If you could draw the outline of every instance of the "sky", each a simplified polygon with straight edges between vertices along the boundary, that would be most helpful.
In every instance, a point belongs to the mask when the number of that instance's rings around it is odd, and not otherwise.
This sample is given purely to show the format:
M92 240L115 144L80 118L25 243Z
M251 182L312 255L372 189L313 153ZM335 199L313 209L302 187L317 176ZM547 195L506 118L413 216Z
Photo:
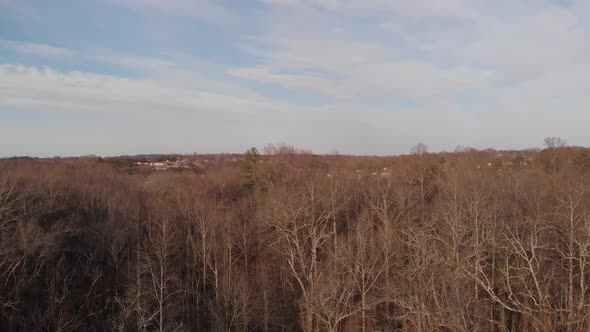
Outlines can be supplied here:
M418 141L427 144L432 151L452 151L458 145L480 148L513 149L541 147L546 136L560 136L573 145L590 146L590 20L590 2L573 0L227 0L70 0L50 1L0 0L0 156L24 156L127 155L147 153L187 153L242 152L252 146L261 148L268 144L285 143L320 153L387 155L407 153Z

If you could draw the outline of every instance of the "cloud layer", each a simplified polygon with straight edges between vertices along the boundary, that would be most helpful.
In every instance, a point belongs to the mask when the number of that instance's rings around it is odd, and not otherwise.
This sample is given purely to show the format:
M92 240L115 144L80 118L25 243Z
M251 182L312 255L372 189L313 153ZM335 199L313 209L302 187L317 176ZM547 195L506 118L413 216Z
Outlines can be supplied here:
M325 153L335 148L347 154L403 154L417 141L425 142L435 150L449 150L460 144L479 147L518 148L540 146L544 136L561 135L573 144L588 145L590 134L584 127L590 103L584 89L590 82L586 74L590 69L589 25L584 18L590 11L583 2L530 1L519 5L506 0L494 5L486 1L441 0L437 1L265 0L242 5L212 1L124 1L82 4L79 9L94 10L97 16L110 14L122 32L120 36L107 33L91 19L76 32L47 31L43 34L34 29L19 35L32 16L37 18L40 25L77 20L51 11L42 17L42 4L25 5L4 0L0 4L10 28L0 35L0 146L2 155L21 154L50 155L57 154L165 152L238 152L250 146L284 141ZM55 138L46 138L50 126L28 125L21 114L42 114L54 120ZM93 130L77 130L91 125L89 119L101 119L97 123L113 123L110 140ZM17 127L28 134L21 144L11 136ZM76 141L76 147L63 146L67 141ZM88 37L82 44L80 36Z

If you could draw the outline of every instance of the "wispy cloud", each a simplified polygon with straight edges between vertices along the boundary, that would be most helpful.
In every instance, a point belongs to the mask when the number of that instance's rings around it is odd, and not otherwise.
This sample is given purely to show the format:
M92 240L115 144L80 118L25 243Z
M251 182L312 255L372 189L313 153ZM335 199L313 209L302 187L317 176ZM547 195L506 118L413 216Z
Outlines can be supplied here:
M75 71L71 72L61 72L48 67L23 66L19 65L0 65L0 89L6 92L0 100L0 107L45 111L76 112L93 111L118 113L123 112L139 113L150 112L174 114L195 112L205 115L206 111L222 119L224 115L249 114L270 111L276 108L281 104L262 100L202 91L187 86L173 85L166 81L134 79Z
M234 23L239 20L239 16L222 5L221 1L207 0L107 0L107 2L113 5L130 8L137 11L154 15L169 14L177 16L185 16L202 21L213 23L227 24Z
M71 56L75 54L75 52L69 49L65 48L57 47L45 44L8 40L0 39L0 48L19 52L33 55L43 57L60 57Z
M344 0L259 0L270 5L322 10L342 15L351 16L364 16L403 15L409 17L454 18L466 18L470 16L470 9L469 2L458 0L427 0L405 1L371 0L358 1Z

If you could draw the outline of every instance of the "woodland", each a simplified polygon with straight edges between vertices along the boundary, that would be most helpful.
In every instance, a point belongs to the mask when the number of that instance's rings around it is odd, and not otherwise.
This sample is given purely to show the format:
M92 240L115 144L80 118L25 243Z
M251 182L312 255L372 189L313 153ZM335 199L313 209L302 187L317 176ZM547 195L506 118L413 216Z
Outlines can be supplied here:
M42 158L8 158L0 160L0 331L483 331L587 331L590 324L590 149L567 146L564 140L554 137L546 139L544 149L516 151L479 150L462 147L450 153L430 153L424 144L417 144L409 154L397 156L318 155L286 145L269 145L260 152L253 148L240 155L188 155L195 167L162 171L138 166L136 162L182 156Z

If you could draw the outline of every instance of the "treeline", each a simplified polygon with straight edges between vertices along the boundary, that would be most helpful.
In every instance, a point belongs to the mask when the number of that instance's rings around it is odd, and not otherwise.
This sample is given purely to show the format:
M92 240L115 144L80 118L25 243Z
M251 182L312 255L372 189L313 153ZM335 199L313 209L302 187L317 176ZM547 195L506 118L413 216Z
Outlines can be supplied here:
M428 153L425 145L417 145L410 155L392 158L331 156L318 156L286 146L270 147L263 156L252 148L237 162L222 163L201 174L188 170L176 172L138 172L95 158L36 160L22 159L0 160L0 331L586 331L590 323L590 154L584 149L566 147L562 140L548 139L546 149L514 157L510 163L490 163L490 153L470 149L442 155Z

